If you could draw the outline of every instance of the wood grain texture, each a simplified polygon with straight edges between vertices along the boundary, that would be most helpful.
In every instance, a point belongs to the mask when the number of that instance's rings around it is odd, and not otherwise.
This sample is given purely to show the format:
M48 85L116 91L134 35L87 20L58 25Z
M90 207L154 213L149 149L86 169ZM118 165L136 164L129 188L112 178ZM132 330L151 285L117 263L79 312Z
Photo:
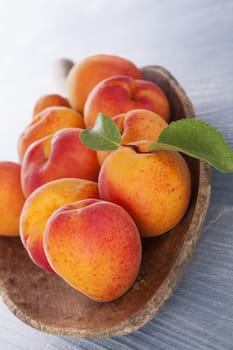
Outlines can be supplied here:
M0 291L6 304L24 322L43 331L54 334L78 337L98 338L109 337L131 333L142 326L153 318L163 303L172 293L183 272L184 268L193 252L203 227L210 199L210 169L205 163L186 157L190 169L192 181L192 195L189 207L182 221L173 229L163 236L143 240L142 261L138 277L132 288L122 297L115 301L107 303L101 303L95 302L73 289L57 276L46 274L31 263L19 239L0 237L0 249L1 253L0 266ZM196 118L192 106L184 91L172 75L164 68L157 66L148 66L141 69L145 79L156 83L166 94L170 103L172 120L177 120L183 118Z
M49 83L49 68L52 62L59 57L70 57L77 60L93 53L108 52L125 56L142 66L155 63L165 66L174 74L185 89L193 104L198 117L218 128L233 148L233 101L232 97L233 85L233 55L232 32L233 0L218 1L210 0L139 1L124 0L115 2L109 7L107 1L101 0L94 2L41 0L37 2L14 2L14 9L11 2L0 2L0 33L1 45L0 68L1 76L0 80L1 102L0 159L17 159L15 141L22 129L29 121L34 101L42 94L55 91ZM103 349L120 350L124 349L167 350L232 350L233 338L233 241L232 237L233 221L233 175L222 175L213 170L212 175L212 195L205 228L192 260L178 287L172 297L168 300L154 319L141 329L129 335L105 339L72 339L45 334L27 326L21 322L0 301L0 349L9 350L72 350L76 349L97 350Z

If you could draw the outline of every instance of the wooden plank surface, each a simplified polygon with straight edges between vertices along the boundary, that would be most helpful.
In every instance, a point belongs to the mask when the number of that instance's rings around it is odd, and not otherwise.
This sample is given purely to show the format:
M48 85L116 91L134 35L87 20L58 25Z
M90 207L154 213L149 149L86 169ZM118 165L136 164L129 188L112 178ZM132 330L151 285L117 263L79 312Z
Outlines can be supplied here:
M127 57L140 66L155 64L163 65L175 75L191 99L198 116L218 128L233 148L233 1L200 0L194 1L185 0L143 1L118 0L115 4L106 0L86 1L46 1L30 2L25 0L20 2L6 1L0 2L0 41L1 45L0 68L0 98L1 104L0 159L17 160L16 139L23 128L29 121L34 101L42 94L53 91L50 73L51 64L56 59L63 56L78 60L90 54L100 52L113 53ZM212 197L204 231L192 260L176 291L161 310L157 317L137 332L123 337L96 340L80 339L69 339L48 335L37 331L25 325L10 313L2 302L0 302L0 349L9 350L31 349L35 350L114 349L189 349L214 350L233 349L233 175L222 175L213 170L212 179Z

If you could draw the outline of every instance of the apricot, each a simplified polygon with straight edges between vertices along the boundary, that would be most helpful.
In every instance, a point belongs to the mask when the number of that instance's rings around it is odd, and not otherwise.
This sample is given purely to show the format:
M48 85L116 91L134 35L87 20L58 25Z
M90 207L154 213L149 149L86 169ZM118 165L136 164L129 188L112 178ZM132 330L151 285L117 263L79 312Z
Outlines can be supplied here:
M63 107L48 107L40 113L38 113L31 123L26 127L24 131L20 136L18 142L18 151L20 160L22 160L24 154L29 146L34 142L48 135L52 134L61 129L70 127L85 128L84 124L83 117L78 113L69 108Z
M147 237L160 235L171 229L178 224L184 215L189 204L191 189L191 179L189 169L184 159L178 152L172 151L150 151L150 147L151 141L138 141L126 147L122 147L110 154L106 159L101 168L99 176L99 191L101 199L113 202L123 207L132 217L135 221L139 229L141 235Z
M134 222L127 212L119 206L109 202L92 199L87 199L76 202L58 209L49 219L46 226L43 240L45 252L49 262L56 273L72 286L89 297L97 301L111 301L126 293L135 280L138 273L141 261L141 246L140 235Z
M97 84L90 93L86 101L84 109L84 121L87 128L92 127L95 123L98 113L101 112L111 118L121 113L125 113L133 109L146 109L156 113L162 117L167 122L169 122L170 116L170 108L168 100L166 96L159 86L151 82L139 79L135 79L125 76L115 76L106 79Z
M40 97L35 104L34 108L33 109L33 117L35 117L38 113L42 111L48 107L69 107L70 109L70 105L67 99L60 95L56 94L48 94Z
M112 118L112 119L118 127L121 134L121 144L126 144L137 141L142 140L146 140L157 141L160 134L163 129L168 125L165 120L155 113L148 110L140 109L136 109L130 111L126 113L120 114ZM110 152L105 151L98 151L97 156L100 166Z
M7 161L1 161L0 164L0 221L0 235L11 236L19 236L19 219L20 215L25 199L21 187L20 178L21 166L15 162Z
M26 197L38 187L50 181L61 178L78 178L97 181L99 170L99 164L97 160L96 152L86 147L80 140L80 134L83 129L77 128L65 128L53 134L40 139L32 144L27 150L23 158L21 176L22 189Z
M49 218L55 210L66 204L76 201L89 198L99 198L98 192L97 183L88 180L68 178L56 180L47 183L36 190L28 197L23 207L20 219L20 236L23 244L33 262L46 271L52 272L53 270L48 262L43 249L43 237L45 226Z
M96 84L102 80L109 77L117 75L124 75L129 76L136 79L142 79L142 74L138 68L130 61L124 58L117 56L111 55L97 54L86 58L80 62L73 66L73 68L71 69L67 79L67 88L69 101L72 107L73 108L81 113L83 112L85 102L89 94Z

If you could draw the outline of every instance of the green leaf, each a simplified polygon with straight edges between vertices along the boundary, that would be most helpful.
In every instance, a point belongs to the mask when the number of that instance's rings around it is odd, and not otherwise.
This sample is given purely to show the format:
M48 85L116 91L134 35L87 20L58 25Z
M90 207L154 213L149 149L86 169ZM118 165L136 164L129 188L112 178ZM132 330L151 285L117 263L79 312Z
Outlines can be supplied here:
M101 113L99 113L95 124L93 128L86 129L81 132L80 137L81 141L88 147L95 150L101 150L105 151L109 150L114 150L118 148L120 144L121 140L121 135L119 130L116 124L108 117Z
M179 151L195 158L204 160L221 172L224 173L228 173L233 172L233 152L230 147L226 142L220 132L210 125L202 121L193 119L182 119L168 125L161 133L158 140L158 143L153 143L151 147L152 150L174 150Z

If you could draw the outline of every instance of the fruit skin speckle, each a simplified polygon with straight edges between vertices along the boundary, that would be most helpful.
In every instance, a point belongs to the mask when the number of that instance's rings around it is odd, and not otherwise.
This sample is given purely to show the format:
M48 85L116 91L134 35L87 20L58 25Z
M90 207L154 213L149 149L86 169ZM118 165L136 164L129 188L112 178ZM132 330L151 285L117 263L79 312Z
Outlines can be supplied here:
M51 216L46 226L44 237L44 247L48 260L56 273L72 286L96 301L110 301L120 297L131 287L136 278L141 262L141 242L139 233L134 222L127 212L119 206L112 203L94 199L87 199L70 204L59 209Z
M123 207L133 218L139 229L141 236L149 237L163 234L178 224L184 215L188 207L191 193L191 178L189 169L184 159L178 152L170 151L163 151L149 152L151 141L138 141L127 147L121 147L109 155L104 162L100 171L98 185L101 199L113 202Z
M25 199L21 187L20 177L21 169L21 165L17 163L9 161L1 161L0 164L0 235L9 236L19 236L19 221L21 212Z
M112 76L119 75L129 76L135 79L142 79L142 74L139 68L132 62L122 57L113 55L101 54L97 54L85 58L80 62L74 65L70 71L67 78L67 89L69 101L72 107L73 108L83 114L84 106L88 96L93 88L102 80Z
M20 219L20 234L21 240L29 255L33 262L48 272L54 272L45 255L43 245L43 237L46 224L49 218L53 213L56 210L62 206L75 201L90 198L99 198L97 183L95 182L82 179L68 178L62 178L62 179L51 181L41 186L32 193L27 199L23 207Z

